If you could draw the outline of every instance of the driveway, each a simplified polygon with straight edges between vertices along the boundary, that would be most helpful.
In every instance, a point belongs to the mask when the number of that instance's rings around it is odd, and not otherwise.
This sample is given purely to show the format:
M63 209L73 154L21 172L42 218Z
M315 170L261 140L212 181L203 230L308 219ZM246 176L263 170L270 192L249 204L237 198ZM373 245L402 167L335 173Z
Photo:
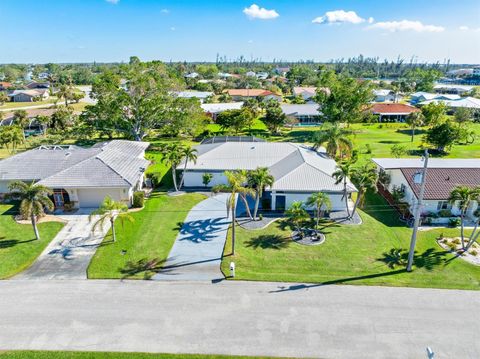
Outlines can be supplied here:
M443 290L340 285L321 286L286 283L240 282L226 281L215 284L200 282L106 281L0 281L0 350L34 349L47 350L122 351L185 353L324 358L387 358L391 359L426 358L426 347L431 346L438 359L449 358L480 359L480 342L477 337L480 330L480 291Z
M92 229L94 222L90 223L88 217L93 209L87 209L83 208L72 214L60 215L60 217L68 222L62 229L30 267L15 277L15 279L87 279L86 271L92 257L108 230L108 224L103 228L99 228L92 234Z
M229 225L231 221L231 217L227 217L226 208L226 202L229 195L223 193L211 197L201 202L192 208L188 214L184 222L173 246L170 252L163 270L153 277L154 280L204 280L209 281L225 278L220 269L220 265Z

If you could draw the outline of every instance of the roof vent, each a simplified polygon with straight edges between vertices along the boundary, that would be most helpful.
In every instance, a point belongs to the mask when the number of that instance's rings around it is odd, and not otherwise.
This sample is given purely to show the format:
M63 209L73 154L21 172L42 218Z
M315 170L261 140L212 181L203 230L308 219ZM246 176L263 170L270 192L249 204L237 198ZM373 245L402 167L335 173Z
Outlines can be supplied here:
M71 154L71 152L66 152L65 155L65 157L69 157Z
M413 182L416 184L421 184L423 175L422 172L416 172L413 177Z

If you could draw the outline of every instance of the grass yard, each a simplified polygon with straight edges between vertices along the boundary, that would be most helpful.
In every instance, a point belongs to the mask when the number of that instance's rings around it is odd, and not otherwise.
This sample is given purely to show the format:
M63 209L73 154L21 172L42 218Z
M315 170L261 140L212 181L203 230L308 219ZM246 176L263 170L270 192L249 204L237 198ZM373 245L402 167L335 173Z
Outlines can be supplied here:
M58 222L50 222L38 224L41 238L39 242L35 238L32 226L30 225L16 223L13 217L16 212L16 208L12 205L0 204L0 279L8 278L20 272L30 266L33 262L64 225Z
M146 200L144 209L131 213L134 223L125 221L124 228L118 222L117 227L117 242L113 243L111 239L111 233L107 234L101 247L99 247L90 264L87 272L89 278L118 278L147 279L159 269L167 257L179 230L179 225L185 218L190 209L206 197L195 193L172 197L163 192L154 192L148 200Z
M267 359L270 357L257 357L235 356L213 355L187 354L160 354L138 353L89 352L50 351L5 351L0 353L0 358L3 359L225 359L229 358L240 359L250 359L254 358Z
M45 101L27 102L7 102L0 106L0 110L14 110L18 108L25 107L54 104L53 103L57 100L53 95L46 100Z
M327 226L322 230L326 236L326 242L317 246L305 246L290 241L290 229L282 222L277 222L262 230L250 231L238 227L236 242L236 255L231 257L231 237L229 237L225 250L222 265L223 273L229 273L228 267L231 260L236 263L236 279L248 280L304 282L331 284L353 284L467 289L480 290L480 267L472 265L445 252L435 241L442 231L446 235L459 235L459 229L439 229L420 232L416 248L415 269L411 274L404 270L412 230L406 227L397 219L398 215L386 206L381 196L370 194L364 211L360 213L364 223L359 226Z

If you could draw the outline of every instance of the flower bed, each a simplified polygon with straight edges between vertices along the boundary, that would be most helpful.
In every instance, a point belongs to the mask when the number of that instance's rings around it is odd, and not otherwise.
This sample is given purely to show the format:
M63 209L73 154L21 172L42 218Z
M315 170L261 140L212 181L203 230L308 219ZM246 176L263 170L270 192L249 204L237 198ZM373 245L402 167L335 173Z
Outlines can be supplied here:
M472 264L480 266L480 245L474 242L467 252L462 249L461 238L459 237L454 238L442 237L437 240L437 242L443 249L447 250L456 255L462 259ZM467 238L464 243L467 244Z

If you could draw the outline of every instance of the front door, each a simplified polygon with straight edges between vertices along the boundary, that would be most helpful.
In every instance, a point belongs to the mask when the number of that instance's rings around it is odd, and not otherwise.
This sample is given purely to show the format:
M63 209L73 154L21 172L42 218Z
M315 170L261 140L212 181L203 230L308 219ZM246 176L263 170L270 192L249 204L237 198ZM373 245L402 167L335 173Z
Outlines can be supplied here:
M54 193L53 195L55 208L63 208L64 206L64 199L62 191L54 191Z

